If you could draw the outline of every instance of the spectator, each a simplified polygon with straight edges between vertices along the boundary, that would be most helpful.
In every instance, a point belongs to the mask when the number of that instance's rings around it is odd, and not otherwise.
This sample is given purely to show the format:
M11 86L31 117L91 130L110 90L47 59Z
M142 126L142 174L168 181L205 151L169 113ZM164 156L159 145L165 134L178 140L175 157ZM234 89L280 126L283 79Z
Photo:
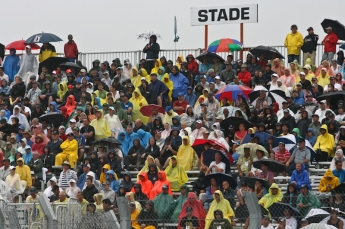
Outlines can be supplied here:
M304 217L309 213L310 209L316 208L320 208L321 206L321 204L317 197L312 192L308 190L308 186L306 185L302 185L300 188L301 192L302 193L298 195L297 202L297 207L300 211L301 216Z
M73 179L72 178L69 182L69 187L65 190L67 195L71 198L77 198L77 196L78 192L82 191L79 189L80 188L76 186L76 181Z
M17 171L16 172L16 167L13 166L9 166L9 173L6 177L4 181L5 181L6 185L12 194L13 193L23 190L22 189L22 187L25 187L27 183L23 180L21 178Z
M265 180L269 182L269 184L273 184L274 180L274 175L272 171L268 170L268 164L264 162L262 162L261 165L261 172L258 173L257 176L260 180L261 179Z
M86 181L86 187L83 191L83 195L86 200L90 203L94 203L95 201L93 197L95 197L93 196L99 192L95 186L92 182L92 179L91 178L87 178Z
M172 95L173 100L176 100L178 96L178 93L183 93L184 96L187 92L187 87L189 86L189 82L187 78L182 74L179 72L178 71L178 67L173 65L171 73L169 74L170 80L171 80L173 84L173 88ZM170 89L169 86L168 88Z
M6 177L10 174L11 169L10 168L10 160L8 158L4 158L3 161L3 165L4 166L0 167L0 179L4 181L5 181Z
M52 57L56 56L56 52L55 47L51 44L47 42L44 42L40 50L39 57L39 62L42 62L50 57Z
M71 167L69 162L68 161L64 161L62 164L63 171L60 174L59 179L59 183L60 187L64 190L68 187L69 187L69 182L71 179L78 180L76 172L70 169Z
M166 175L164 171L160 171L159 173L158 171L158 180L154 182L154 184L152 189L149 195L149 199L153 200L156 196L162 192L162 187L166 185L168 189L168 194L171 195L172 195L171 187L170 182L166 179Z
M343 165L343 161L341 160L336 160L335 163L335 169L332 170L331 168L330 168L333 174L333 175L339 179L340 184L344 182L345 180L345 171L342 167ZM336 152L340 153L339 151L342 149L338 149ZM333 157L332 164L334 159ZM342 150L341 153L342 155Z
M55 176L53 176L49 181L49 186L45 189L43 193L46 194L46 195L48 198L52 196L53 195L54 195L53 189L55 186L56 185L57 187L57 180ZM63 188L62 190L59 186L58 189L59 191L63 191Z
M186 183L188 179L188 177L185 171L181 165L179 165L177 160L176 156L172 156L170 160L169 165L166 167L165 172L167 176L167 180L170 181L172 191L179 191L182 186L182 185Z
M247 64L242 64L241 68L241 72L238 73L238 78L242 84L243 82L243 84L248 87L250 86L251 76L250 72L247 69ZM235 79L234 82L235 84Z
M185 95L184 94L180 92L179 94L178 92L178 100L175 101L173 105L173 109L175 110L178 115L180 115L184 113L185 113L186 108L188 104L188 103L184 98Z
M261 229L274 229L274 228L270 223L270 217L268 215L264 215L261 220Z
M16 50L13 48L11 48L8 56L6 56L2 64L4 72L8 76L7 82L9 82L8 80L13 81L14 77L18 72L20 67L20 60L18 55L16 55Z
M97 105L93 107L95 111L96 119L92 120L93 121L89 124L95 129L94 135L95 133L95 140L98 140L102 138L107 138L111 136L111 133L108 122L104 119L102 110L99 110L99 108Z
M67 160L72 168L74 168L76 161L77 163L78 157L78 142L74 139L74 135L72 132L67 135L68 138L60 145L60 147L62 150L62 152L56 155L55 162L55 166L59 166L62 165L62 162Z
M109 184L111 189L115 192L115 193L119 191L119 188L120 184L118 180L117 181L117 177L113 170L108 170L106 173L106 181L107 181L111 184Z
M226 61L224 64L225 64L226 68L222 71L221 71L219 79L221 79L225 84L229 84L229 83L233 82L233 78L237 75L237 72L232 68L232 64L231 63ZM215 78L216 80L216 84L217 82L217 78ZM218 89L220 89L219 87Z
M295 168L297 163L303 163L303 166L304 164L306 171L309 167L311 156L311 154L309 150L305 145L305 141L304 139L300 139L298 142L298 147L295 148L291 156L287 162L286 163L287 169L287 173L290 175Z
M274 203L282 201L283 195L277 184L273 183L270 188L267 194L262 197L259 201L258 203L263 206L263 207L267 209Z
M318 159L321 161L328 161L328 159L333 153L334 142L334 138L333 135L329 134L327 125L323 124L320 129L320 131L321 135L319 135L313 148L315 150L321 149L322 156Z
M138 223L140 226L140 227L145 229L145 228L149 229L150 228L156 228L157 225L158 215L155 210L154 205L155 205L153 201L148 201L145 205L145 209L141 211L138 217Z
M322 42L322 45L324 45L324 52L322 57L322 61L323 60L331 61L333 59L336 52L336 46L338 41L338 37L333 31L332 27L329 26L325 28L327 34L325 37Z
M322 192L326 192L328 193L333 189L339 185L340 185L340 182L338 178L334 176L331 170L329 169L327 169L327 170L322 178L321 177L320 183L318 189L318 191Z
M225 163L221 161L222 157L223 156L219 153L216 153L215 156L215 161L212 161L207 169L206 174L207 175L211 173L226 173L226 167Z
M30 170L34 172L34 173L32 177L32 184L36 185L36 181L42 180L42 173L43 163L39 157L38 151L37 153L36 151L32 153L32 158L28 164L28 165L30 168Z
M302 47L304 43L302 34L297 31L298 29L297 24L296 26L295 24L291 26L291 33L289 33L286 37L284 44L285 48L286 46L288 50L288 62L290 63L296 60L299 62L300 62L300 55L301 47Z
M18 174L19 174L22 186L27 188L24 189L29 189L32 185L32 181L31 172L29 166L28 166L24 164L24 160L23 158L19 158L15 161L17 161L16 171L14 171Z
M309 174L305 169L305 167L303 163L296 163L296 168L292 173L290 181L290 183L294 183L296 185L296 189L299 190L302 185L307 185L310 190L311 190L311 187L309 178Z
M287 186L287 189L286 193L284 193L282 201L284 203L289 204L294 207L298 206L297 205L298 192L296 187L296 183L291 183Z

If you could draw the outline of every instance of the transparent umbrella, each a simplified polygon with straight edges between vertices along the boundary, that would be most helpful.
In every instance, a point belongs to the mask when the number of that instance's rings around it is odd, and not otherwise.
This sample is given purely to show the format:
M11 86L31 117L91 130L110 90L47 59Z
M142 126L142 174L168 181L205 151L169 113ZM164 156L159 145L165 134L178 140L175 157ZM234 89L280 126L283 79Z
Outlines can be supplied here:
M156 35L157 39L162 39L162 36L158 33L156 33L152 31L146 31L142 33L137 35L137 39L140 39L149 40L152 35Z

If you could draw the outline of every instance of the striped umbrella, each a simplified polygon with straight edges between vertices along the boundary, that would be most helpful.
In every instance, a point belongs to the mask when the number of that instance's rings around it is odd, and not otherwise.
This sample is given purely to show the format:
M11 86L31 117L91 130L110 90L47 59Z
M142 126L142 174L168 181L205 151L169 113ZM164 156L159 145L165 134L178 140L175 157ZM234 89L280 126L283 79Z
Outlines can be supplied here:
M232 101L235 99L237 99L239 94L242 94L244 98L248 98L250 93L253 91L251 88L241 85L227 85L217 92L215 96L216 99L221 100L222 98L226 98L229 100L227 101Z
M229 52L238 51L242 49L243 45L242 43L234 39L228 38L222 38L224 39L220 39L213 42L209 45L207 51L210 52Z

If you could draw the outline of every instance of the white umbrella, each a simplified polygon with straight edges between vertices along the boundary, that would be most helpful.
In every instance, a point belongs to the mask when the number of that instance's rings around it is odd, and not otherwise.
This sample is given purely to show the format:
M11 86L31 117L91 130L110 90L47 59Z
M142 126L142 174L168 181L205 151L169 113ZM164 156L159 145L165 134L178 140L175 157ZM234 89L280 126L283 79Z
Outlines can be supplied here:
M305 227L302 228L305 229L338 229L335 227L330 225L318 223L312 223Z
M137 39L140 39L149 40L152 35L156 35L157 39L162 39L161 35L158 33L156 33L152 31L146 31L142 33L137 35Z
M280 109L282 108L282 104L285 100L286 102L286 97L285 92L279 89L273 87L268 89L266 87L262 86L257 86L253 89L255 90L249 94L249 99L250 97L251 104L255 106L257 99L261 93L259 92L263 90L266 91L266 96L270 97L272 100L272 102L277 102L279 106L279 110Z

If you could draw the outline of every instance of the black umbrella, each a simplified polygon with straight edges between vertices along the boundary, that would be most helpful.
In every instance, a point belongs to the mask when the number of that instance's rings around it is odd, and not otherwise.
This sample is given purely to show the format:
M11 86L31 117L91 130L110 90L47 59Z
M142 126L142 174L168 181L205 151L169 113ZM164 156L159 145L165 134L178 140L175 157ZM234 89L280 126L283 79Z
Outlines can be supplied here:
M47 67L49 72L52 72L54 70L58 67L59 67L61 63L68 62L69 60L67 58L63 57L49 57L49 58L45 60L39 64L39 73L40 73L43 66Z
M281 107L282 102L286 101L286 95L284 91L276 89L271 89L270 86L265 86L267 87L261 86L257 86L253 89L255 90L250 93L249 92L249 97L251 104L255 106L256 104L257 99L260 95L260 91L262 90L266 91L266 96L270 97L272 101L273 102L277 102Z
M340 193L344 194L345 192L345 183L343 183L333 189L332 192L333 193Z
M26 40L25 43L29 44L36 43L42 43L55 42L62 41L62 39L55 35L50 33L42 33L44 32L33 35Z
M334 99L341 100L339 99L344 99L345 93L344 89L343 91L339 91L329 92L323 94L317 97L316 100L320 101L326 99L326 98L330 98L330 100Z
M106 144L113 144L122 145L122 143L115 138L113 137L107 137L109 138L104 138L97 140L92 143L97 144L103 143Z
M289 209L291 215L295 217L295 218L300 217L300 214L298 209L293 207L292 205L284 203L278 202L274 203L268 208L268 209L270 213L272 218L274 219L278 219L280 217L284 216L284 211L285 209Z
M265 180L255 177L249 177L246 176L242 177L240 182L243 183L241 182L246 182L249 187L253 189L254 189L255 185L255 182L258 181L262 184L262 187L266 188L267 192L269 190L270 186L269 182Z
M197 57L195 58L201 62L203 62L203 58L206 57L208 58L208 63L213 63L213 59L216 57L221 61L219 62L223 63L226 61L223 58L215 53L211 52L205 52L201 54Z
M215 154L218 153L222 156L221 162L225 163L226 167L225 172L226 174L230 169L230 163L229 159L225 154L220 151L213 149L209 149L205 151L204 150L203 157L203 161L204 165L209 166L212 161L215 161Z
M236 128L238 128L239 123L240 124L244 124L245 125L245 129L251 128L249 127L251 126L249 122L243 118L237 117L230 117L228 118L227 118L220 123L221 128L226 129L228 129L230 125L232 125Z
M211 173L207 175L202 182L206 187L210 186L211 182L210 184L211 178L212 178L216 179L217 185L220 186L221 186L223 181L228 181L230 185L231 188L236 189L237 185L237 183L235 179L230 175L222 173Z
M64 116L60 113L56 112L52 112L50 113L44 114L38 118L40 122L45 121L48 123L53 124L54 127L57 127L61 125L61 123L65 121Z
M332 27L332 31L337 35L339 40L345 40L345 26L343 24L336 20L328 19L324 19L321 24L325 32L327 27Z
M261 164L264 163L268 165L268 170L272 172L278 173L282 172L286 170L286 165L282 163L275 160L269 159L264 159L257 161L253 162L253 166L256 168L261 169Z
M264 54L266 60L271 60L275 58L283 59L285 58L279 51L272 47L267 46L263 46L261 45L249 50L250 53L258 57L262 54Z
M64 62L66 63L61 63L60 66L61 70L66 70L72 68L79 71L81 68L82 67L77 64L72 62Z

